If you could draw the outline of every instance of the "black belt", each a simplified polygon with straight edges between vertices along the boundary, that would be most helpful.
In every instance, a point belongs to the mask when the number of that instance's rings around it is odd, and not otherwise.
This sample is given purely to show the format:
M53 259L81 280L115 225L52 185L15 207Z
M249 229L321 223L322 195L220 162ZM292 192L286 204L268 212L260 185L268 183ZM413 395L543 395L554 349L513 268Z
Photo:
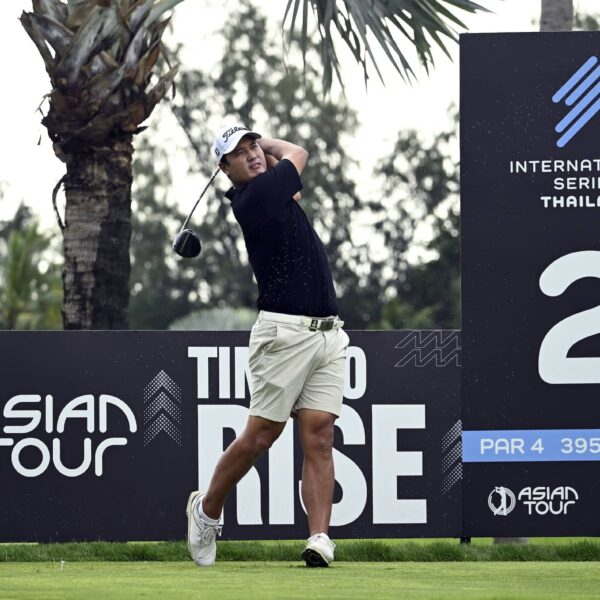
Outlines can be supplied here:
M259 320L267 320L301 326L307 327L312 331L328 331L337 328L342 328L345 322L336 317L330 317L321 319L317 318L307 317L299 315L291 315L266 311L260 311L259 316Z

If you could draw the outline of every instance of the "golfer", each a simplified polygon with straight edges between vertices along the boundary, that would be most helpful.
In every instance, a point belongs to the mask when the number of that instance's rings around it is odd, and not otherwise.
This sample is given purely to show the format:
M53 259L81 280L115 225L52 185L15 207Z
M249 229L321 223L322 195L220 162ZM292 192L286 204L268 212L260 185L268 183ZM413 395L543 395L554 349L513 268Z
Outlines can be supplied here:
M328 536L334 485L334 472L332 450L334 422L341 412L346 351L349 340L337 315L338 307L329 265L324 246L300 205L301 176L309 155L303 148L283 140L267 138L238 124L224 127L215 138L213 149L221 169L229 178L233 186L226 194L243 234L251 265L258 284L258 316L250 335L249 354L252 388L248 419L245 429L221 456L207 490L192 492L187 503L188 545L193 560L200 566L212 565L216 558L216 536L222 530L219 521L228 493L280 436L290 415L297 419L304 456L301 495L307 513L310 536L302 556L308 566L328 566L334 558L334 545Z

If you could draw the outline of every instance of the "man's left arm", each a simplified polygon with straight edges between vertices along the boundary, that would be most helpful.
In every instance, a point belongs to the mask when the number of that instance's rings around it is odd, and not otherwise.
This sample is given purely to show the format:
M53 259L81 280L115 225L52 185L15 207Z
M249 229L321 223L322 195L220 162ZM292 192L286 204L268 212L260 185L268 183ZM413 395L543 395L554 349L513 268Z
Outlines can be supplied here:
M278 164L279 160L274 157L273 155L266 153L265 152L265 157L267 165L267 169L271 169L272 168L277 164ZM292 196L292 199L298 203L300 202L301 198L301 192L299 191Z

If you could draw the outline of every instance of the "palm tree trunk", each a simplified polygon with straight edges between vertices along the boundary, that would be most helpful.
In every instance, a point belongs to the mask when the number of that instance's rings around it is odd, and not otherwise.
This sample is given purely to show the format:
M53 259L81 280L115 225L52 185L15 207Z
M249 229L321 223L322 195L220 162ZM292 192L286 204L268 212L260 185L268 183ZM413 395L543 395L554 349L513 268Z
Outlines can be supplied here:
M571 31L573 26L574 13L573 0L541 0L541 8L540 31Z
M103 145L91 146L67 156L67 174L65 180L66 208L64 236L64 248L65 264L63 272L63 288L64 292L63 321L64 329L128 329L129 276L130 270L129 245L131 237L131 197L133 145L131 135L125 135L115 140L111 139Z

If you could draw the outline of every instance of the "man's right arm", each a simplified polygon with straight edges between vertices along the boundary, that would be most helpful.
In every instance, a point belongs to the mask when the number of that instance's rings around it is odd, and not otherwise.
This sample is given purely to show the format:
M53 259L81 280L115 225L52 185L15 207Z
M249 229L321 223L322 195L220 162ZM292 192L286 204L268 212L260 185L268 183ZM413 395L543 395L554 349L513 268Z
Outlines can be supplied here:
M283 140L262 137L256 140L264 152L273 156L278 160L287 159L294 165L299 175L301 175L304 169L308 159L308 153L304 148Z

